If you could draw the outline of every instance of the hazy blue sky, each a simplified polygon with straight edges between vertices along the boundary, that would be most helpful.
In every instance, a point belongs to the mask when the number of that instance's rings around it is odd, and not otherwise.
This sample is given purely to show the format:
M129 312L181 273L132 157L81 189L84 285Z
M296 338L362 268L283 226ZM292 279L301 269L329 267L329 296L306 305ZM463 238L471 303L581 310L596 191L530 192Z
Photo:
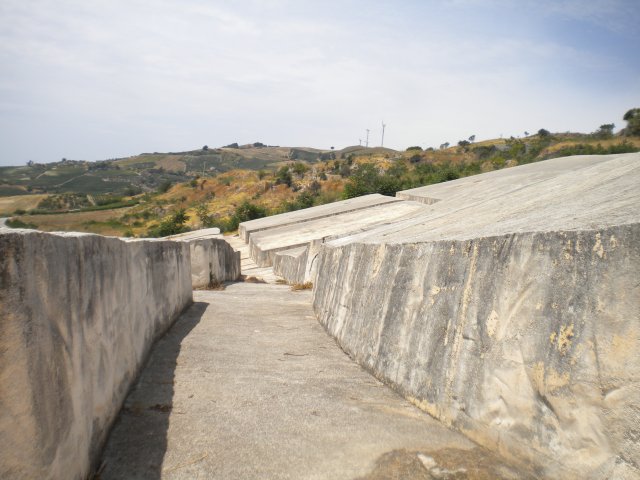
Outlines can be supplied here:
M21 164L29 160L44 162L66 158L91 160L127 156L142 152L178 150L260 141L272 145L338 147L356 144L371 129L370 145L379 145L382 120L387 124L385 143L389 147L434 146L475 135L479 139L515 135L544 128L553 131L594 131L601 124L614 122L620 129L624 112L640 104L640 0L567 0L317 1L257 0L237 1L173 0L0 0L0 164Z

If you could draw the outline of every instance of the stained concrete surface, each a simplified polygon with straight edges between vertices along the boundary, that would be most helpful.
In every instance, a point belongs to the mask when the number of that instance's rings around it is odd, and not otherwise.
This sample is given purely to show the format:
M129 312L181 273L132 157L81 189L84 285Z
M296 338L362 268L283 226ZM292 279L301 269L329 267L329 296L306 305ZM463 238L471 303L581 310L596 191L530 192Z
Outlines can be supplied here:
M138 382L127 399L104 452L100 479L335 479L370 478L529 478L502 463L461 435L451 431L398 396L350 360L325 333L312 314L309 291L293 292L286 286L241 283L229 285L226 290L194 292L195 303L156 346ZM485 459L478 469L473 458Z

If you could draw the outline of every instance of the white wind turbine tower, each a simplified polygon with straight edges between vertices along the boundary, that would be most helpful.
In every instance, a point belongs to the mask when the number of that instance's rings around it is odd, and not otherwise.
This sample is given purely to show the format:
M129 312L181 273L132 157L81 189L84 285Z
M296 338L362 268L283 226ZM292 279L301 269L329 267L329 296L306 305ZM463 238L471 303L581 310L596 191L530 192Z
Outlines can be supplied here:
M369 138L369 134L370 130L368 129L366 129L367 134L366 137L366 145L365 143L366 148L368 148Z
M386 124L382 120L382 134L381 147L385 146L384 145L384 136Z

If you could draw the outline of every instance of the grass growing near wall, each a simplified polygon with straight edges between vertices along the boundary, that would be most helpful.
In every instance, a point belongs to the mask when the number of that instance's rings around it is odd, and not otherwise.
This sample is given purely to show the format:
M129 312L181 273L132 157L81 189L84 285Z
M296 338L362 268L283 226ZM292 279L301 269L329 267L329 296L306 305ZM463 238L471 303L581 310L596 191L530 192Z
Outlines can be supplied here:
M313 288L313 283L309 281L310 282L298 283L291 285L291 290L293 291L297 291L308 290Z

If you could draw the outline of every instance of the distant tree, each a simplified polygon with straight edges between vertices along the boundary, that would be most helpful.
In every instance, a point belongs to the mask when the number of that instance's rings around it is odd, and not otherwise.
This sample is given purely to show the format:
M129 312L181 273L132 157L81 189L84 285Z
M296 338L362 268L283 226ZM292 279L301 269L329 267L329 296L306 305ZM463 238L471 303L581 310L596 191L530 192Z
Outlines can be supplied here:
M640 108L634 108L627 111L622 119L627 122L627 126L625 129L625 135L632 136L640 136Z
M607 139L612 137L613 135L613 131L615 127L615 124L611 123L612 124L605 124L601 125L594 135L598 138Z
M32 167L34 164L35 163L31 160L30 160L28 161L27 162L27 166Z
M524 131L525 138L526 137L530 136L529 135L529 132L528 131Z
M292 169L295 174L299 176L303 176L308 170L308 168L304 163L300 162L296 162L293 166Z
M264 170L259 170L257 173L258 179L260 180L264 179L267 175L267 172Z
M418 146L411 146L406 149L407 152L412 151L421 151L423 150L422 147Z
M332 146L330 148L331 150L335 150L333 149L336 147Z
M550 136L550 132L547 130L543 128L540 128L537 133L539 137L546 137Z
M446 149L450 146L450 143L448 142L446 142L442 144L441 143L440 148L441 150Z
M458 142L458 146L463 147L463 148L469 146L470 144L470 142L466 140L461 140Z
M238 149L239 147L238 143L236 142L229 144L222 148L229 148Z
M476 135L474 134L475 135L471 135L468 139L469 142L472 143L475 141Z
M291 173L288 166L282 166L276 173L276 185L280 184L284 184L291 187L293 181Z
M208 145L204 145L202 148L203 151L207 151L209 149Z
M188 219L189 218L184 209L180 209L172 215L161 222L159 226L149 231L147 235L154 237L163 237L180 233L182 233L187 230L185 224Z

